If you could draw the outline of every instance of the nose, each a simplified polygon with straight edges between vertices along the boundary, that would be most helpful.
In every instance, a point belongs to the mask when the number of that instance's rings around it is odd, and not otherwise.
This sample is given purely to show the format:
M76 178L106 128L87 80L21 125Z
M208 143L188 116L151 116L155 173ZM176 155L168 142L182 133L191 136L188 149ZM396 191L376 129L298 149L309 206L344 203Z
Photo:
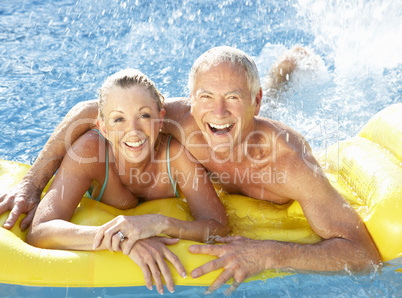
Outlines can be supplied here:
M139 130L140 126L139 127L138 119L132 119L130 122L129 127L128 125L128 130L131 131L135 131Z
M215 103L214 114L218 117L224 117L228 114L227 105L225 98L221 97L222 98L217 99Z

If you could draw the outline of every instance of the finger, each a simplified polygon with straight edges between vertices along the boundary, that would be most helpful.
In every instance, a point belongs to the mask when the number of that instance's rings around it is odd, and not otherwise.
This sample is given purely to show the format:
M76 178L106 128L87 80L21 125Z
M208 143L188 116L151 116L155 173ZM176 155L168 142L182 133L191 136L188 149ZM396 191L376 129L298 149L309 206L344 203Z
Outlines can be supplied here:
M112 250L112 239L113 235L119 231L119 229L115 227L115 219L112 220L99 227L98 231L95 236L93 243L93 249L94 249L98 248L101 244L103 240L106 245L108 250Z
M236 291L239 286L240 286L241 282L237 282L234 278L231 286L226 292L227 295L231 295L234 291Z
M181 277L186 278L187 276L187 275L186 271L179 258L179 257L169 250L167 249L165 253L165 257L174 267L178 273Z
M104 228L103 226L99 228L94 238L93 243L93 249L94 249L98 248L101 244L104 237Z
M142 271L144 278L146 287L150 290L154 289L153 288L152 276L148 266L141 262L136 262L140 267Z
M165 237L159 236L161 237L157 237L160 238L165 245L173 245L178 243L179 241L179 239L177 238L171 238Z
M113 227L109 227L106 231L105 229L103 236L104 234L103 242L106 246L108 250L113 251L113 239L115 235L117 235L119 240L120 238L120 236L116 234L120 231L120 230L114 226ZM118 243L120 243L119 241Z
M10 203L9 200L4 200L0 202L0 214L2 214L7 211L11 209L9 207Z
M218 258L203 265L195 269L191 272L191 276L194 278L197 278L210 272L218 269L223 267L224 264L224 260L220 258Z
M173 293L175 290L173 279L169 268L163 258L157 258L157 260L160 272L161 272L165 280L166 286L169 291L169 292ZM167 248L165 249L168 251L169 251Z
M20 226L21 231L25 231L30 225L31 224L35 214L37 208L36 207L30 211L29 212L23 220L21 221Z
M16 204L12 209L8 217L3 226L4 228L11 229L15 224L22 212L22 211L18 204Z
M130 237L131 238L127 238L127 242L125 244L123 248L123 252L125 255L129 255L130 252L134 245L138 239L137 239Z
M233 276L233 272L230 270L224 270L213 283L207 290L205 293L206 294L210 294L219 288L223 285Z
M202 254L218 255L220 251L221 250L219 245L192 245L188 248L191 253Z
M164 294L164 292L163 283L161 278L161 274L157 265L152 261L153 262L148 263L148 265L152 274L155 284L156 287L159 294Z
M115 234L112 238L112 247L113 251L117 251L115 252L121 251L121 246L122 238L119 234Z

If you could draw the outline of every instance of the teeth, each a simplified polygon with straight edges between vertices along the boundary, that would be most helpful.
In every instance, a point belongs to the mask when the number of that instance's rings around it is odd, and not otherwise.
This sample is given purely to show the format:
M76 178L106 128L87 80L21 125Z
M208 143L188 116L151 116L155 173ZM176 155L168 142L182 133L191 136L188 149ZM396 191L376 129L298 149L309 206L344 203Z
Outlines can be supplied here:
M142 145L147 140L145 139L143 140L141 140L137 142L125 142L126 145L130 147L138 147Z
M210 127L212 128L219 129L223 129L228 128L233 124L226 124L220 125L209 123Z

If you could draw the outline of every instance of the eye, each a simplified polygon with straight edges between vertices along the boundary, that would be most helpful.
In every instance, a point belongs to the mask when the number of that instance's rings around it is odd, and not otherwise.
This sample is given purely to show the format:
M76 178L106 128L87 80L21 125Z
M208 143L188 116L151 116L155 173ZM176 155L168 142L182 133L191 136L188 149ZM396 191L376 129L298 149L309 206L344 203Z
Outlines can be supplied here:
M141 115L140 118L145 118L146 119L151 118L151 115L149 113L145 113Z
M239 99L239 97L235 95L231 95L226 98L229 100L238 101Z
M203 94L199 96L201 99L211 99L212 97L210 95L206 94Z
M120 117L116 118L112 121L115 123L123 122L124 120L124 118L123 117Z

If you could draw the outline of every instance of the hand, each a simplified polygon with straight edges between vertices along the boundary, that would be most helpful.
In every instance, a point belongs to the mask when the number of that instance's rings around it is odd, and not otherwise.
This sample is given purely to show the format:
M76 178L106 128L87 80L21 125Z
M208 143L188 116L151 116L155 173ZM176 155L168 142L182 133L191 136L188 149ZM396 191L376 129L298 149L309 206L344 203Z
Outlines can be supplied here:
M124 246L123 253L128 256L136 241L158 235L162 233L162 226L163 216L156 214L147 214L149 215L129 216L119 216L100 227L100 228L95 236L93 244L93 249L98 248L101 244L105 245L108 250L113 251L121 251L120 245L121 239L120 235L118 234L119 230L126 238L128 238Z
M166 259L174 266L179 275L184 278L187 276L185 270L178 257L169 250L166 246L167 245L177 244L178 239L163 237L150 237L152 238L142 239L137 241L129 253L129 257L138 265L139 265L144 275L145 283L148 289L152 290L153 287L152 276L154 280L157 290L160 294L164 293L163 285L161 275L162 274L165 280L167 289L173 293L174 291L174 284L170 270L165 260ZM122 246L125 246L126 242L123 242Z
M21 222L20 227L21 231L24 231L28 228L32 221L37 207L40 201L41 191L35 186L31 183L21 181L21 182L9 190L5 193L0 194L0 215L9 210L11 211L8 217L3 226L3 227L7 229L11 229L15 224L22 213L28 214Z
M221 238L217 241L227 244L225 245L192 245L189 249L192 253L213 255L218 257L218 258L203 265L193 270L191 274L192 278L196 278L220 268L224 268L224 270L211 286L207 289L206 294L209 294L216 290L226 283L233 276L233 282L226 294L230 294L236 290L243 281L247 278L255 275L266 269L264 266L265 262L261 259L263 258L260 252L261 248L260 245L261 241L238 236Z

